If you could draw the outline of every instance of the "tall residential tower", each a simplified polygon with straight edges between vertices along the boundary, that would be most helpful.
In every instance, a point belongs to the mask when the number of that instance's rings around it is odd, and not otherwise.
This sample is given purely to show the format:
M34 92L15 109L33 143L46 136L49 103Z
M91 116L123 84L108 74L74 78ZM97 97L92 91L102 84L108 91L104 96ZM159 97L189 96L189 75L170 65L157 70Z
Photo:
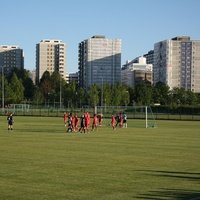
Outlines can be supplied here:
M63 79L66 79L65 75L66 55L66 45L60 40L51 40L45 39L47 40L41 40L41 42L40 43L36 45L36 83L38 84L42 76L45 71L49 71L51 75L54 71L58 71Z
M0 68L2 67L4 68L4 72L7 73L11 71L12 69L16 68L20 69L24 69L24 59L23 50L18 47L19 46L11 45L1 45L0 48Z
M186 36L180 36L182 37L177 37L167 40L159 42L154 45L154 53L153 78L154 84L160 81L166 83L171 89L175 87L183 88L198 93L200 92L200 41L194 40L190 40L190 37Z
M105 83L112 84L112 85L116 83L121 81L121 40L119 39L109 39L104 36L98 35L88 39L83 41L79 44L79 83L81 87L87 88L93 84L95 84L100 85Z

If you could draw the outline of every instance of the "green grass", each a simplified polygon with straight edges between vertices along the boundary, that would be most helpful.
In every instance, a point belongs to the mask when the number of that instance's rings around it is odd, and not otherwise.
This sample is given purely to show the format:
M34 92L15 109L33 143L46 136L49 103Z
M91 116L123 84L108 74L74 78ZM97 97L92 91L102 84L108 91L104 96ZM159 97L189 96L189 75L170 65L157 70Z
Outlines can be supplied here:
M195 121L157 121L158 127L146 129L139 125L140 121L129 120L128 129L118 129L114 131L108 126L101 127L97 132L91 132L87 134L76 133L70 134L66 133L64 127L62 118L48 117L21 117L15 116L14 130L12 132L7 130L6 117L0 117L0 199L7 200L65 200L95 200L97 199L102 200L157 199L200 199L200 123Z

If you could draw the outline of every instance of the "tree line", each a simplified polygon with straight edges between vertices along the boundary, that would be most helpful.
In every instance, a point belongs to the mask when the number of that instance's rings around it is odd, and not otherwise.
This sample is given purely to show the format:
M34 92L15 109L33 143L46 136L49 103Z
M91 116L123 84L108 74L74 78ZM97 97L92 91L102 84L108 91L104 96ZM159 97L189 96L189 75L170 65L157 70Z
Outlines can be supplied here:
M8 75L0 76L1 83L4 82L4 88L2 88L2 83L0 88L4 93L4 99L5 105L21 103L29 103L34 105L51 106L57 107L61 105L68 107L97 106L95 105L112 106L144 105L153 105L155 104L172 106L187 105L200 105L200 95L191 91L188 91L182 88L174 88L171 90L166 84L159 82L153 87L149 82L142 81L133 88L118 83L114 85L110 85L106 83L100 86L95 85L95 84L86 90L78 86L76 82L67 83L56 71L51 74L47 71L43 74L38 85L35 86L27 70L21 70L15 69ZM2 91L0 96L2 99Z

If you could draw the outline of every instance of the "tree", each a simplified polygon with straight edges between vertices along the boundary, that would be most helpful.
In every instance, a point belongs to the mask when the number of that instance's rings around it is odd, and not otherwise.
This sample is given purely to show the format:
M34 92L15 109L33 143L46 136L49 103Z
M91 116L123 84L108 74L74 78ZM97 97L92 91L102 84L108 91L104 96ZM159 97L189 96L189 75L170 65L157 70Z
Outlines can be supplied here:
M90 105L94 107L95 106L97 105L99 101L98 90L97 86L95 84L91 86L88 92L89 102Z
M104 105L109 106L111 105L112 101L112 97L111 92L112 94L111 86L107 83L103 85L103 99ZM100 93L101 95L101 90Z
M173 104L178 105L185 105L186 103L186 92L184 88L180 88L176 87L174 88L173 88L171 92L172 94Z
M191 91L186 91L186 104L189 105L197 105L198 103L198 99L196 94Z
M10 94L9 95L10 99L10 103L22 103L20 102L24 100L24 88L21 80L18 79L15 73L14 72L10 81L9 85L10 91L9 89Z
M127 106L130 102L130 98L129 91L125 88L123 88L121 95L121 104Z
M82 107L83 103L84 105L86 101L85 94L86 93L84 89L82 88L78 88L77 91L77 102L78 100L80 101L76 103L79 103L79 106Z
M10 75L11 78L13 73L14 73L17 75L18 79L20 79L22 82L24 89L24 95L25 99L32 99L34 94L35 87L31 78L30 79L30 74L28 73L31 73L27 70L23 69L14 68L11 74Z
M135 105L134 93L134 89L132 87L128 87L129 97L129 104L132 103L132 105Z
M73 81L74 82L72 82L69 84L67 84L65 85L63 93L64 93L64 105L70 107L68 106L73 107L77 107L79 102L78 103L78 98L80 94L78 94L78 87L77 83Z
M41 92L39 88L38 87L35 91L33 98L33 104L37 105L37 106L43 103L44 101L44 97Z
M120 84L116 84L112 86L112 94L111 92L112 98L112 105L117 106L119 106L121 101L121 85Z
M152 102L152 87L150 83L148 82L143 82L139 83L139 84L135 86L135 96L136 102L140 105L150 105Z
M45 71L41 79L40 80L39 87L46 101L49 97L49 95L52 90L52 86L51 82L50 73L47 71Z
M162 105L168 105L170 103L169 94L170 94L170 90L169 85L168 87L165 83L159 82L157 82L153 89L153 102L156 103L160 103Z

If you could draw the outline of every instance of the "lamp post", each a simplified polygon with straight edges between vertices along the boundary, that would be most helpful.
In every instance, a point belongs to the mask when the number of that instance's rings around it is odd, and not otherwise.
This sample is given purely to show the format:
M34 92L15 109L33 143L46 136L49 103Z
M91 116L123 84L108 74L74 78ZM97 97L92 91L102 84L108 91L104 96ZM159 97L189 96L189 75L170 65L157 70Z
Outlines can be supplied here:
M103 76L103 67L100 68L101 74L101 109L103 106L103 85L104 81Z
M101 90L101 107L103 107L103 75L102 77Z
M4 68L2 65L2 115L4 112Z
M62 93L61 80L61 73L60 76L60 109L61 111L62 101Z

